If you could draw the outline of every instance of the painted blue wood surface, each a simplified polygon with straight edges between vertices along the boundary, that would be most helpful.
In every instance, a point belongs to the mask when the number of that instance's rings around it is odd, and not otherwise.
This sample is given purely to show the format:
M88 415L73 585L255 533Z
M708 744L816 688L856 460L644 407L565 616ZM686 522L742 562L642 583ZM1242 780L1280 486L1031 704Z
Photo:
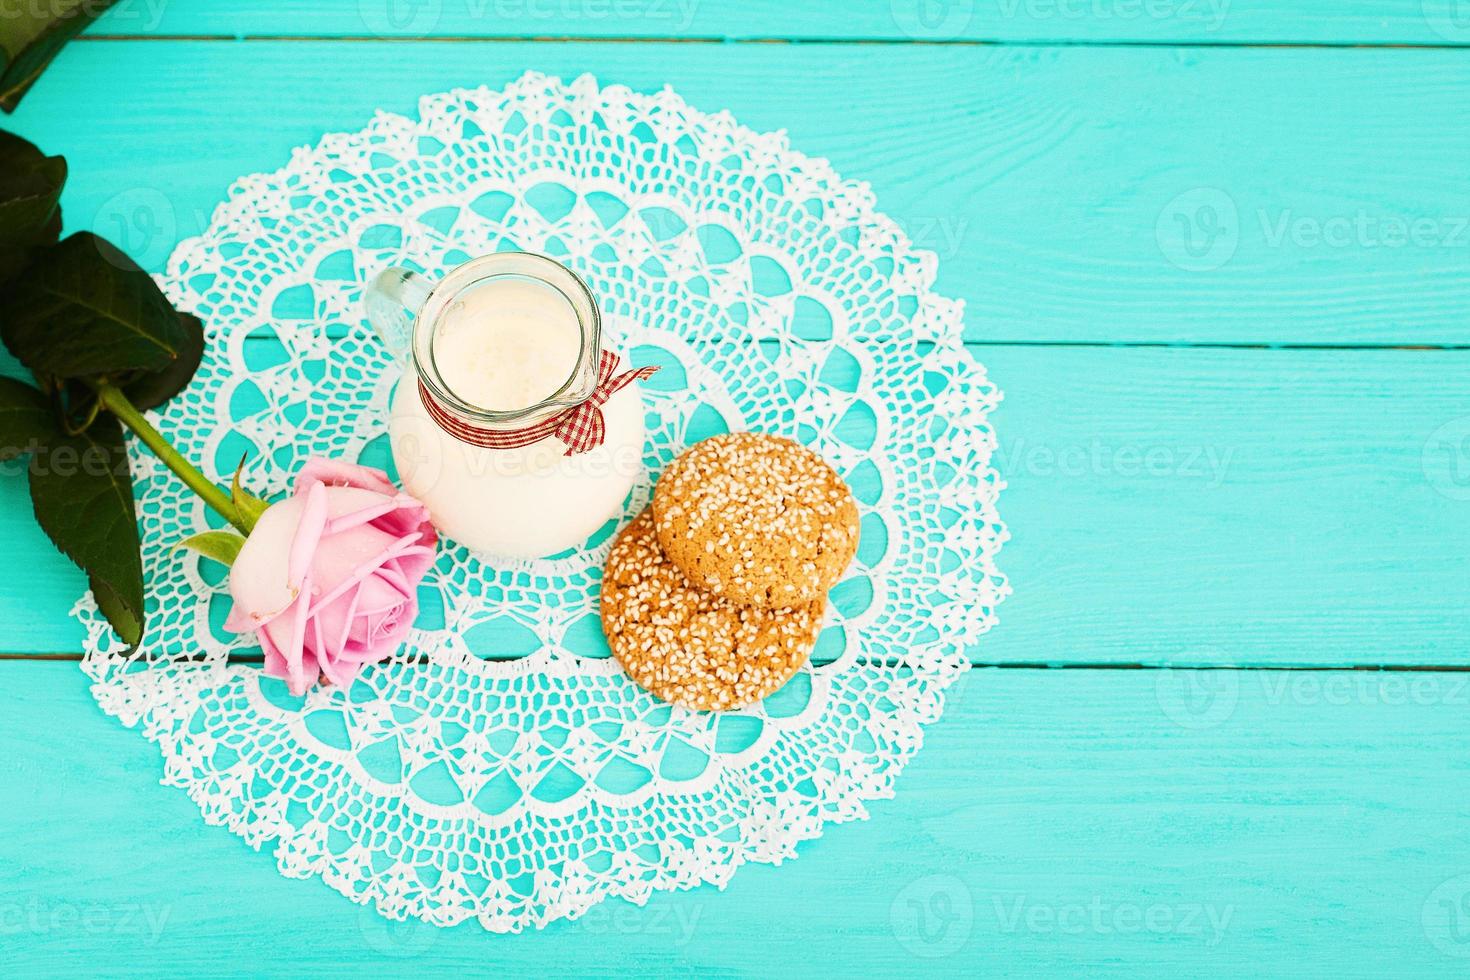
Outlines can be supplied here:
M111 235L156 269L178 239L198 232L234 176L280 165L291 148L451 85L504 83L528 67L653 89L668 82L702 109L728 108L755 129L787 128L795 145L872 184L883 207L941 257L941 290L967 299L969 339L1008 399L996 417L1012 540L1001 559L1017 591L974 657L980 663L1463 665L1470 657L1465 569L1470 524L1470 350L1363 350L1362 346L1470 345L1470 171L1469 25L1451 0L1354 0L1321 8L1236 0L1213 28L1168 4L1136 17L1128 3L981 2L821 4L699 2L671 26L658 3L475 4L445 0L393 8L434 17L393 22L388 2L157 4L125 0L92 33L144 37L74 44L29 97L13 126L72 161L67 223ZM646 910L609 903L582 920L517 938L391 925L313 882L290 881L158 780L156 750L96 710L75 665L26 658L75 654L80 636L66 614L83 581L31 526L22 479L0 474L0 654L0 972L13 976L379 973L1019 974L1441 976L1470 963L1470 728L1465 673L972 669L892 800L873 804L871 823L833 828L785 868L746 867L727 889L657 897ZM479 43L468 37L1016 41L1024 45ZM1433 50L1118 47L1108 42L1432 44ZM345 41L179 41L183 35L361 38ZM1204 224L1234 209L1236 231L1222 239Z
M122 0L91 32L94 36L219 36L233 38L291 36L387 38L439 37L456 38L586 37L696 40L783 39L815 40L834 39L908 41L935 43L994 41L1165 42L1207 44L1272 43L1454 45L1470 44L1470 19L1456 0L1341 0L1328 4L1282 3L1271 0L817 0L799 4L784 0L349 0L279 0L271 5L245 0L215 0L207 4L166 3L159 0Z
M1458 975L1470 940L1445 905L1470 895L1470 725L1467 675L1252 671L1205 675L1190 671L972 670L889 800L875 802L867 822L834 826L781 867L747 866L726 887L655 896L646 908L607 902L581 920L517 936L389 923L313 881L289 880L227 830L206 827L183 792L156 784L163 770L152 745L95 713L81 675L69 664L10 664L0 733L9 749L0 761L0 798L7 801L0 852L0 964L8 976L338 975L715 976L1179 976L1390 977Z
M787 130L797 149L830 159L843 176L870 182L885 213L940 258L939 289L967 302L967 338L990 343L1470 344L1470 193L1463 164L1470 156L1470 59L1462 50L1301 50L879 45L764 45L514 44L132 41L73 45L14 116L17 129L70 160L74 174L63 201L70 223L109 234L152 269L161 267L176 239L200 233L231 180L284 165L293 147L318 141L323 132L360 129L376 110L413 112L421 95L460 86L503 85L532 68L570 79L583 72L649 92L669 84L699 109L728 110L756 131ZM99 97L98 82L125 95L126 104Z
M1302 665L1470 664L1470 611L1461 574L1470 550L1470 476L1455 420L1470 419L1470 351L1262 351L1233 349L976 347L991 376L1007 394L994 419L1001 442L992 462L1008 484L1002 511L1013 531L1002 564L1016 591L1002 609L1003 625L969 653L979 663L1094 663ZM31 557L25 576L0 577L0 608L7 610L4 653L59 652L78 648L82 630L66 613L86 586L82 574L49 548L29 513L24 476L0 475L0 542Z

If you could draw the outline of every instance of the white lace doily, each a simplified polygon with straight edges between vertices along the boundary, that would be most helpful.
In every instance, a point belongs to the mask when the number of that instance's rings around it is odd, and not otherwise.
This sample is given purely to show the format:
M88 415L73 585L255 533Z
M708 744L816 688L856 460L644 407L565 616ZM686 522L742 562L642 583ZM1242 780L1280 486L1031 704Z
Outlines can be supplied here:
M865 817L865 801L887 795L1008 588L992 562L1003 540L988 414L1001 396L961 343L961 305L932 293L936 262L875 209L870 189L791 149L784 133L760 134L688 106L669 89L652 95L528 74L503 91L457 91L422 99L417 120L380 113L363 132L329 135L277 172L240 179L201 237L181 243L162 278L171 298L206 321L210 346L194 383L155 418L164 434L222 484L247 451L246 485L278 496L309 454L386 464L386 403L396 372L364 323L360 296L365 279L389 263L437 272L483 252L516 247L555 255L584 274L603 304L612 346L665 369L644 387L650 432L645 461L654 475L689 442L728 428L778 432L812 444L848 478L862 504L862 541L856 564L833 593L815 664L761 706L720 716L668 707L633 685L609 658L596 615L599 581L612 523L585 548L555 559L491 566L448 544L422 587L420 626L395 660L367 670L350 689L319 688L298 699L262 674L247 642L220 629L230 601L220 567L169 547L209 523L204 506L135 443L133 450L150 609L146 639L132 655L120 647L88 596L76 608L89 636L83 664L101 706L160 745L168 783L185 788L207 818L274 852L285 875L314 876L389 916L512 931L580 913L611 894L642 903L656 890L726 882L744 860L780 862L830 822ZM646 504L652 479L642 479L626 515Z

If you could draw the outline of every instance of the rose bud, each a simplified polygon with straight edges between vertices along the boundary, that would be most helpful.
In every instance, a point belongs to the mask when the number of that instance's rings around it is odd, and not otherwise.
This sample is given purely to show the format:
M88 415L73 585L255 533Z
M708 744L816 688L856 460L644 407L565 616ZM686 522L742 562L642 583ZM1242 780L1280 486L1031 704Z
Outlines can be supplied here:
M381 661L397 650L418 614L417 587L434 560L437 537L425 506L395 488L382 471L336 461L312 459L300 470L293 496L269 507L259 517L231 567L228 584L235 603L225 626L235 632L255 631L265 654L265 674L286 680L292 693L299 696L320 679L342 687L352 682L363 665Z

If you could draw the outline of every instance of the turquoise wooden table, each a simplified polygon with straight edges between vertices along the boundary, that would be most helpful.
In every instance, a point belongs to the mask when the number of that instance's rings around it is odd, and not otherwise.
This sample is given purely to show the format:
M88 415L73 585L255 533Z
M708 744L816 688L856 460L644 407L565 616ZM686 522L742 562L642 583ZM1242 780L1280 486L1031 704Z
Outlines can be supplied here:
M941 258L939 289L967 301L966 335L1007 397L995 420L1010 542L1000 556L1015 591L892 799L873 804L869 822L832 827L784 867L744 867L727 889L657 895L645 908L608 902L582 919L516 937L386 922L314 881L290 880L160 780L157 749L99 711L77 666L81 630L67 615L85 582L33 526L22 473L0 476L0 688L0 972L10 975L408 972L818 974L1453 975L1470 967L1470 38L1470 15L1457 0L1347 0L1324 6L1269 0L874 0L846 4L708 0L299 0L282 4L124 1L60 57L8 125L72 164L64 207L70 229L96 228L157 270L177 240L198 233L234 177L281 166L292 148L455 85L503 85L528 68L653 90L665 84L758 130L787 129L795 146L874 186L881 207Z

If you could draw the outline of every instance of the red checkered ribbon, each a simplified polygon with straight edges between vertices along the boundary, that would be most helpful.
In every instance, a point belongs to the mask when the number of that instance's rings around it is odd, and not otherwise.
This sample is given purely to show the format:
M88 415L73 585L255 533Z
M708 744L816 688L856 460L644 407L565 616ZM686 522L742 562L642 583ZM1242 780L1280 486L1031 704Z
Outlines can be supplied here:
M567 446L565 455L569 456L590 450L602 444L605 438L605 422L601 407L613 394L635 381L649 377L659 369L655 365L615 374L620 359L617 354L603 349L600 359L597 385L587 400L534 425L517 429L486 429L466 422L446 411L420 381L418 393L429 415L441 428L462 442L482 448L507 449L524 447L554 435Z

